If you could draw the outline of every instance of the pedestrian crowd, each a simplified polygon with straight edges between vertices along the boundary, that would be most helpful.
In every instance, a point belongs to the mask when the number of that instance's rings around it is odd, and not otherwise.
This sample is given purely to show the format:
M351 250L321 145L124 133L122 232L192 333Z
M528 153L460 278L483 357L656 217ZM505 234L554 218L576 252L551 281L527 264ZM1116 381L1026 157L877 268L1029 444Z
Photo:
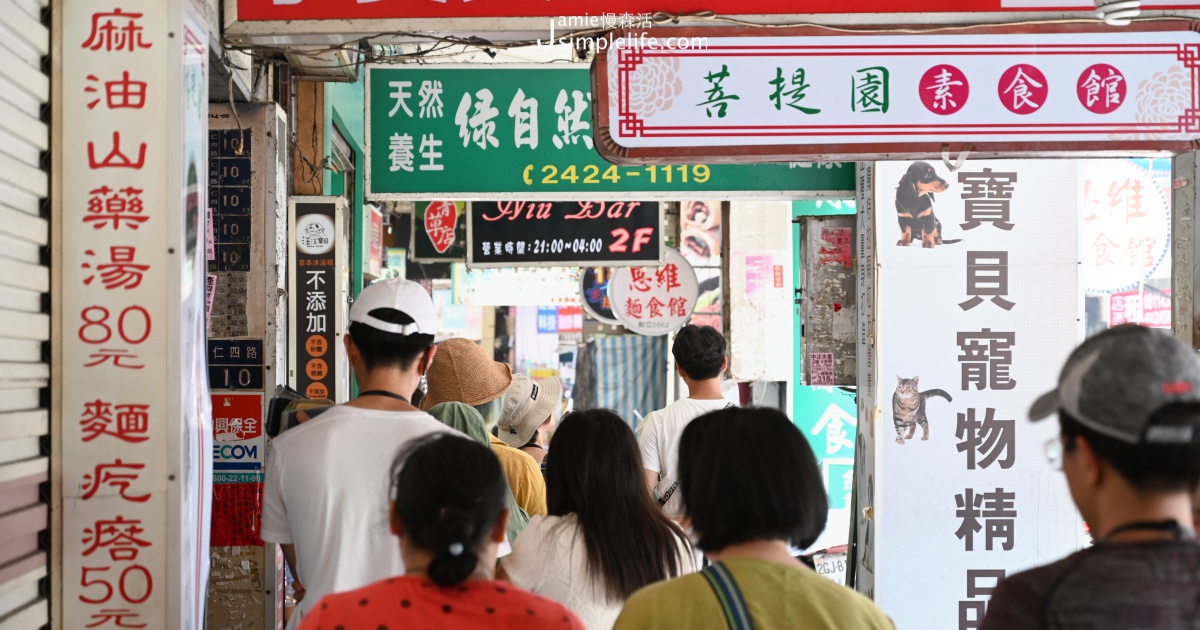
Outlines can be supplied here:
M623 418L605 409L578 410L559 418L564 391L556 378L533 380L510 370L469 339L436 340L437 318L430 296L418 283L388 279L368 286L351 306L345 346L360 394L274 439L268 453L261 538L281 545L294 581L297 603L287 630L386 630L438 628L761 630L790 628L880 630L894 627L886 613L865 597L816 573L793 554L812 545L824 529L828 508L822 475L808 442L787 416L773 409L737 407L723 398L720 383L728 364L726 339L711 327L686 326L677 333L671 354L689 395L646 417L635 432ZM1072 496L1098 542L1058 563L1013 575L999 584L981 626L985 630L1036 628L1200 628L1200 546L1194 535L1192 494L1200 481L1200 361L1192 350L1162 331L1123 325L1089 339L1066 361L1058 388L1040 398L1030 418L1059 415L1061 462Z

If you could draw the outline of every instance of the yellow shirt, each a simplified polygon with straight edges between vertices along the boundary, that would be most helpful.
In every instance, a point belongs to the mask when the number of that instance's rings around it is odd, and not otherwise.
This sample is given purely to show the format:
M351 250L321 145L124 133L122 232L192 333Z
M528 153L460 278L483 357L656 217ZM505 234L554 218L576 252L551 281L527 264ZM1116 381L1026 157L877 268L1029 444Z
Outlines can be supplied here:
M894 630L894 624L874 603L861 595L822 576L807 568L748 558L729 558L724 561L746 601L756 630L777 630L802 628L806 630ZM631 596L613 630L727 630L728 626L717 598L705 577L699 574L691 574L643 588Z
M489 434L490 444L500 463L518 505L525 510L530 517L548 514L545 480L537 463L530 455L507 445L496 437Z

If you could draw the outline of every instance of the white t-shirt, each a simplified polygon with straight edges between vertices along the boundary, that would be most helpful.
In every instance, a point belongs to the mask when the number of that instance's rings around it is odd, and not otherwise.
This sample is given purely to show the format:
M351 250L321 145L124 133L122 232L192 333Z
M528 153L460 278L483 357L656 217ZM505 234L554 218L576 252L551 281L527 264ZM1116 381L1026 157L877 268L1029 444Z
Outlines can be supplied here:
M266 542L295 545L298 566L293 568L307 592L287 627L294 630L308 609L327 594L360 588L382 579L404 574L398 539L391 534L388 510L391 466L398 451L410 441L437 432L453 431L424 412L396 412L337 406L274 439L267 453L261 538Z
M603 584L593 578L587 567L585 542L574 515L563 516L534 516L513 544L513 552L501 562L510 581L519 587L534 593L560 602L578 616L590 630L611 630L624 606L624 602L609 602ZM679 545L679 556L682 560L681 575L697 571L697 559L681 539ZM614 553L623 552L618 548Z
M678 478L679 445L683 431L692 420L709 412L735 406L725 399L707 400L684 398L672 403L663 409L650 413L638 427L639 444L645 469L659 473L656 489L659 498L674 486ZM677 487L663 508L668 517L676 518L682 516L682 500Z

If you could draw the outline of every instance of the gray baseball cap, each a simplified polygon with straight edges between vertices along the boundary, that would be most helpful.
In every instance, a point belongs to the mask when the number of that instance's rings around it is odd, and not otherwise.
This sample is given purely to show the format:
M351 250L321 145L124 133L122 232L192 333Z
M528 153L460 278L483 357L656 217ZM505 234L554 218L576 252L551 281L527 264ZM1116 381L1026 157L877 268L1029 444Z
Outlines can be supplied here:
M1200 358L1195 351L1165 330L1149 328L1133 324L1123 324L1097 334L1083 342L1068 358L1060 374L1058 387L1038 398L1030 409L1030 420L1041 420L1061 410L1094 431L1131 444L1185 444L1200 436L1200 427L1185 425L1151 425L1150 418L1166 405L1178 403L1200 403Z

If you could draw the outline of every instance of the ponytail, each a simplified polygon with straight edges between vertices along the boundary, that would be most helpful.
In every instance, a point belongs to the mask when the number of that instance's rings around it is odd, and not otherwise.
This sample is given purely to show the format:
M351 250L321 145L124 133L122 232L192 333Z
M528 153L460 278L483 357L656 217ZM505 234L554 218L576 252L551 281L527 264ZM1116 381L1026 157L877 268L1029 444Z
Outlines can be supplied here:
M453 508L443 508L436 532L435 553L428 568L428 576L440 586L450 586L460 583L473 573L479 559L473 545L467 542L478 539L469 513Z
M504 509L507 484L497 459L488 447L456 434L437 434L413 443L401 451L393 464L392 489L396 515L404 525L413 544L433 554L427 573L431 580L441 587L453 586L465 581L475 570L480 560L479 551Z

